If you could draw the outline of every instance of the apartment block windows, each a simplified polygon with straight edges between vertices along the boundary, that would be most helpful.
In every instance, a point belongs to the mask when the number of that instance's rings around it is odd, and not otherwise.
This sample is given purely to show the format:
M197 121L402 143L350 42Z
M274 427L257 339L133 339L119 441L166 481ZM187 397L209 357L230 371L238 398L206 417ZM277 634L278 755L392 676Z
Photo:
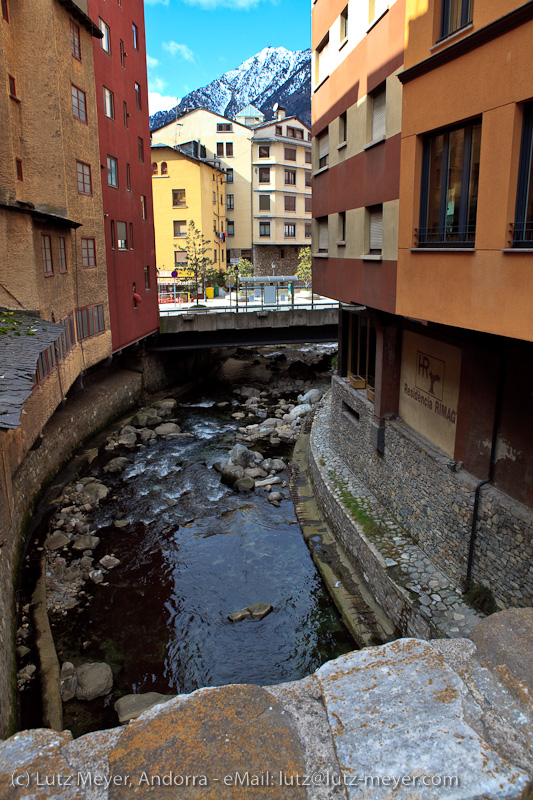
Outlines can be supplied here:
M516 206L515 211L515 220L513 228L513 247L533 248L533 159L532 155L533 147L533 103L528 103L524 109L524 113L518 177Z
M228 220L226 222L227 232L227 236L234 236L235 234L235 225L234 221Z
M126 162L126 185L127 191L131 191L131 177L130 164Z
M23 169L22 160L18 158L15 159L17 181L18 180L22 182L24 180L23 175Z
M341 211L343 212L339 212L338 219L338 235L339 243L345 243L346 239L346 211Z
M342 43L348 36L348 4L341 13L340 18L340 42Z
M113 92L108 89L104 85L103 89L104 111L105 116L109 118L114 119L115 115L114 110L114 96Z
M168 167L167 162L161 162L161 175L167 175L168 173Z
M260 237L270 237L270 222L260 222L259 225L259 233Z
M217 132L232 132L232 123L217 123L216 128Z
M259 195L259 210L266 211L270 211L271 203L270 195Z
M186 220L174 220L173 224L174 232L174 237L181 238L185 238L187 235L187 229L186 231L187 224Z
M418 233L418 246L434 247L473 246L475 239L480 153L481 122L475 122L462 127L450 129L440 133L427 136L424 140L422 171L420 226Z
M293 223L285 223L284 226L284 237L287 238L295 238L296 234L296 225Z
M145 287L145 291L149 291L151 289L150 280L150 275L149 268L147 265L144 269Z
M223 157L224 155L224 143L222 142L218 142L216 146L217 148L217 156L219 157Z
M296 196L292 195L285 195L284 200L284 207L285 211L294 212L296 211Z
M102 49L108 53L111 53L110 33L110 29L108 25L99 17L99 26L102 33L103 37L100 41Z
M116 158L107 155L107 173L108 185L117 189L118 185L118 163Z
M344 144L347 140L347 112L345 112L340 115L339 120L339 144Z
M383 209L382 205L377 205L372 207L367 207L368 235L368 244L366 251L368 255L372 255L381 256L383 244Z
M226 207L229 211L234 209L234 196L233 194L230 194L226 195Z
M314 81L316 85L320 84L329 74L328 60L329 40L329 31L317 47L315 53L314 77Z
M81 61L81 48L80 29L78 25L71 20L70 21L70 37L71 53L73 57L80 61ZM2 1L2 6L4 6L5 0Z
M370 141L376 141L384 138L386 131L386 92L384 86L370 97L371 103L371 120Z
M81 238L82 258L82 268L96 268L96 257L95 238Z
M269 158L270 156L270 146L268 145L259 145L259 158Z
M317 218L318 232L318 253L327 253L329 244L328 241L328 217Z
M124 250L128 249L127 232L127 223L122 221L117 221L117 244L119 250Z
M76 162L77 172L77 179L78 193L86 195L92 195L92 190L91 169L90 165L80 162Z
M287 137L303 140L304 136L304 133L302 129L287 126Z
M282 126L278 125L277 124L275 128L276 136L282 136L283 134L282 130Z
M260 167L259 170L259 183L270 183L270 168L268 167Z
M305 212L308 213L312 212L312 200L311 196L306 196L305 199Z
M312 227L311 223L305 223L304 228L304 234L305 238L312 238Z
M53 275L54 270L53 269L52 248L51 243L51 236L47 234L41 234L42 254L44 276L48 276Z
M66 242L65 237L58 237L58 244L59 266L59 270L62 274L67 272Z
M78 339L82 340L98 334L105 331L105 320L103 303L97 305L81 309L76 311L76 320L78 335Z
M133 230L133 223L129 222L129 246L132 251L134 249Z
M17 99L16 90L16 84L15 79L12 75L8 75L9 96L13 99Z
M213 198L212 200L213 204L216 204L216 193L217 192L213 191ZM215 229L216 231L216 226Z
M141 105L141 87L136 81L135 84L135 89L136 105L139 110L141 110L142 106Z
M114 249L116 248L115 227L115 223L114 220L110 220L110 230L111 248Z
M329 133L327 128L317 136L318 148L318 168L322 169L328 166L329 162Z
M142 138L138 136L138 151L139 161L144 164L144 143Z
M127 105L126 101L123 101L123 120L124 128L127 129L128 127L128 120L129 114L127 110Z
M312 185L312 174L310 171L306 171L305 174L305 186L307 187L311 187Z
M226 142L226 157L233 157L233 142Z
M308 164L312 164L312 153L310 150L306 150L305 153L305 163Z
M291 185L295 186L296 184L296 170L286 169L284 171L284 181L285 185Z
M119 44L120 55L120 59L121 67L125 68L125 55L124 43L122 39L120 39Z
M138 50L139 48L139 41L138 28L133 22L132 25L132 31L133 45L134 49Z
M172 197L173 207L186 207L186 189L179 189L177 190L172 190Z
M284 157L286 161L292 161L296 162L296 148L285 147L284 150Z
M86 124L87 121L86 94L82 90L71 84L71 92L73 116Z
M159 166L157 162L152 162L152 175L158 175L158 172Z
M442 0L441 37L443 38L465 26L472 21L472 0Z
M228 183L232 183L234 182L234 178L233 169L228 168L226 171L226 182Z
M146 196L142 195L140 197L141 217L142 221L147 219L147 200Z

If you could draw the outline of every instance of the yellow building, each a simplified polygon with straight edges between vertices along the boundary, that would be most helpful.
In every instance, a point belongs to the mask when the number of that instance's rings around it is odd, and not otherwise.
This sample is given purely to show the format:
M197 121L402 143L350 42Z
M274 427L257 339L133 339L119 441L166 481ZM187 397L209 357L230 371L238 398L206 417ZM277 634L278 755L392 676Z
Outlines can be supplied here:
M219 163L226 172L226 209L228 258L252 257L251 163L251 143L253 132L246 126L203 108L198 108L188 112L177 119L152 133L152 144L166 144L173 147L185 144L195 140L199 149L198 154L214 163Z
M208 162L193 154L198 150L196 141L180 149L163 144L153 144L151 149L152 165L153 199L156 249L156 262L160 292L172 292L179 287L189 291L193 288L194 275L187 263L186 247L188 227L191 220L206 239L208 248L206 256L210 258L215 270L226 271L226 208L225 175L218 162Z

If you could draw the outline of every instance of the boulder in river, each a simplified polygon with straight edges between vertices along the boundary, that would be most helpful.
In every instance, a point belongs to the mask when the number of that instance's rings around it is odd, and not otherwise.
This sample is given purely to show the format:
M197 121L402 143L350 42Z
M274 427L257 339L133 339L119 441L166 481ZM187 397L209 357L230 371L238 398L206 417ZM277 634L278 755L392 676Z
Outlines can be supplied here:
M72 549L78 551L92 550L97 547L100 541L98 537L87 534L81 534L74 537Z
M105 466L103 471L106 473L111 473L113 474L122 472L131 462L130 458L124 457L118 457L113 459Z
M155 433L160 436L164 436L172 434L177 434L181 433L181 429L176 423L169 422L158 425L155 429Z
M97 480L94 480L84 486L83 493L89 498L89 502L95 503L102 499L106 498L109 493L109 489L101 482Z
M252 491L255 487L255 482L253 478L246 476L236 481L233 487L235 491L241 492Z
M78 700L85 700L89 701L102 696L106 696L112 690L113 682L112 670L108 664L104 662L94 662L83 664L76 669L76 679L77 683L75 695Z
M268 604L269 603L258 602L238 611L228 615L228 619L233 622L240 621L244 619L255 619L260 620L270 613L273 609L272 605Z
M254 453L245 446L241 444L236 444L231 450L229 454L230 456L231 463L245 468L255 463L255 458Z
M124 724L138 717L146 711L159 704L165 703L177 695L165 695L154 692L148 692L146 693L125 695L115 702L114 707L119 719L119 723Z
M262 468L268 472L279 472L285 470L287 466L282 459L273 458L269 458L264 460L262 464Z
M244 472L243 467L236 465L227 464L222 468L221 479L222 483L232 488L237 481L244 477Z
M45 539L44 545L47 550L56 550L61 548L68 544L70 540L65 534L58 530L56 530L50 535Z

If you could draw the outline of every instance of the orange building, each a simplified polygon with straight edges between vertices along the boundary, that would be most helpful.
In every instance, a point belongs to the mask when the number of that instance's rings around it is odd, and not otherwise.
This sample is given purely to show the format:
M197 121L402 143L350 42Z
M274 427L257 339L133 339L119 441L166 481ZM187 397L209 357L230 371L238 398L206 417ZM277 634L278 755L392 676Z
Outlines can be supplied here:
M533 125L533 74L527 61L533 30L533 3L462 0L400 0L381 9L374 0L362 4L317 0L313 7L313 42L316 86L313 96L314 171L314 289L343 302L338 376L333 383L334 444L346 454L365 481L419 543L458 584L466 579L489 584L501 605L529 605L533 600L532 548L533 516L533 429L531 425L533 332L533 188L531 184ZM382 12L377 20L361 19L361 5L371 14ZM381 124L382 140L371 133L374 124Z

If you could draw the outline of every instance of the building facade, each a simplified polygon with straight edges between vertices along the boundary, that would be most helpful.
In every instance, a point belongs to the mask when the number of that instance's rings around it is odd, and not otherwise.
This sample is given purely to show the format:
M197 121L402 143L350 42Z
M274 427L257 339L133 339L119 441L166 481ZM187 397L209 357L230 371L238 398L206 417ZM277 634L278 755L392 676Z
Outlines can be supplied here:
M126 3L110 2L106 0L88 0L88 12L101 30L101 38L94 40L94 61L100 154L99 170L101 175L105 232L105 241L113 351L117 351L159 330L151 184L150 145L143 0L130 0Z
M533 600L532 496L533 444L530 419L533 389L530 371L524 367L533 356L531 304L533 284L527 265L533 257L530 190L533 78L526 62L533 26L533 3L508 2L501 5L430 0L426 5L400 0L380 10L371 2L362 27L351 17L356 5L317 0L312 10L316 86L313 97L314 173L314 286L343 303L338 376L333 383L333 440L364 480L428 554L457 584L480 583L490 587L500 605L530 605ZM350 139L358 142L353 155L339 166L338 152L350 153ZM338 232L346 223L346 243L338 245Z
M285 118L284 110L279 109L275 120L254 126L252 148L253 261L256 275L294 275L298 266L298 255L301 247L311 245L311 194L312 156L311 133L307 126L295 117Z
M202 149L202 157L215 163L220 163L226 174L226 225L228 260L243 257L250 259L252 255L251 167L251 143L253 132L244 125L203 108L198 108L185 113L174 122L168 124L152 133L152 144L166 144L172 147L180 146L195 140Z
M225 172L214 162L192 156L193 148L177 148L155 143L151 149L152 173L158 282L163 296L173 294L174 290L188 293L194 289L195 277L187 258L186 246L190 223L202 234L206 241L207 250L205 256L211 260L214 270L226 272L226 249L225 222L226 216Z

